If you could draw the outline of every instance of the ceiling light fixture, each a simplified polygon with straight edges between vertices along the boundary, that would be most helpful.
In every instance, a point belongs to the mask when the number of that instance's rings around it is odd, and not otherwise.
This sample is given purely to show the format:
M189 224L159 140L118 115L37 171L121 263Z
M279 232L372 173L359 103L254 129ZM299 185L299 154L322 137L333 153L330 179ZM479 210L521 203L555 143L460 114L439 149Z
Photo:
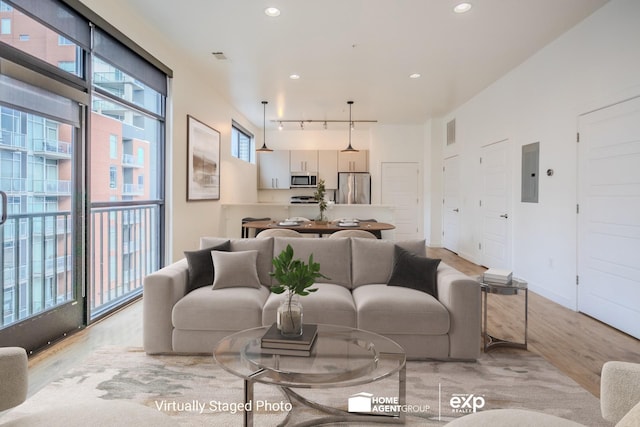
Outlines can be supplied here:
M354 102L352 101L348 101L347 103L349 106L349 124L350 122L349 129L349 143L347 148L343 150L340 151L344 152L358 152L359 150L354 149L352 146L351 141L353 125L352 116L352 106Z
M278 128L280 131L284 129L282 128L284 128L282 123L280 120Z
M288 77L293 80L297 80L300 79L301 76L297 74L292 74Z
M421 74L419 73L414 73L409 75L409 78L413 79L417 79L421 77Z
M280 14L281 13L279 9L275 7L267 7L264 12L267 16L272 17L278 17Z
M273 150L268 148L266 144L266 105L269 103L266 101L262 101L263 107L263 146L255 151L262 152L272 152Z
M459 13L459 14L467 12L472 8L472 4L470 3L464 2L455 6L453 10L454 10L455 13Z

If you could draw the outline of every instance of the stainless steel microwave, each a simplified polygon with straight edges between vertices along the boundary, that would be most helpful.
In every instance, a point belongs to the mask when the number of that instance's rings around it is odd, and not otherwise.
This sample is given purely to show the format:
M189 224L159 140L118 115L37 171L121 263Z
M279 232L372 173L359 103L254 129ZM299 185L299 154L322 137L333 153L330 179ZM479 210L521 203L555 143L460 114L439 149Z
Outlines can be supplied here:
M291 188L310 188L317 187L317 174L309 173L305 173L301 174L291 174L290 185Z

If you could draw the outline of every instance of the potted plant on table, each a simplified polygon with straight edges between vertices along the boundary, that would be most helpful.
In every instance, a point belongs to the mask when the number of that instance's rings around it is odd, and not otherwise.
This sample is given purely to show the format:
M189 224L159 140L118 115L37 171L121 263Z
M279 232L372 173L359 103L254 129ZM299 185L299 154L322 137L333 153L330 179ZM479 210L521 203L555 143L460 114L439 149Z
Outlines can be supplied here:
M317 188L314 194L314 199L318 202L320 211L320 215L316 221L317 224L327 224L328 222L326 217L324 213L327 208L327 202L325 199L325 181L322 179L320 179L317 184Z
M299 259L294 259L294 252L290 244L272 261L275 270L269 274L276 279L279 284L271 286L271 291L277 294L286 293L286 299L279 305L277 313L277 322L278 328L283 336L298 336L303 334L303 320L302 306L298 298L307 295L318 290L311 287L317 278L328 278L320 272L320 264L313 261L313 254L309 255L308 264Z

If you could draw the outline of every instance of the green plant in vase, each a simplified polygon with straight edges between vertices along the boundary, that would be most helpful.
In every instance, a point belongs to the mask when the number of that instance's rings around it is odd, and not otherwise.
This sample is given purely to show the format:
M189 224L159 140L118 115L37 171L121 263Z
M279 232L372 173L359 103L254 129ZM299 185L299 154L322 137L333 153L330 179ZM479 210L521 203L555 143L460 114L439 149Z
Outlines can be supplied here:
M271 286L271 291L277 294L286 293L286 298L278 308L277 317L278 328L283 336L297 336L302 334L302 306L299 301L299 297L308 295L313 292L317 291L317 288L311 288L317 278L328 278L320 272L320 264L313 261L313 254L309 255L308 264L299 259L294 259L294 251L290 244L272 261L275 270L269 273L279 284Z
M314 194L314 199L319 203L320 214L318 218L317 223L327 223L327 218L326 220L325 212L327 208L327 202L325 199L325 191L326 193L325 185L325 181L321 178L318 182L316 190Z

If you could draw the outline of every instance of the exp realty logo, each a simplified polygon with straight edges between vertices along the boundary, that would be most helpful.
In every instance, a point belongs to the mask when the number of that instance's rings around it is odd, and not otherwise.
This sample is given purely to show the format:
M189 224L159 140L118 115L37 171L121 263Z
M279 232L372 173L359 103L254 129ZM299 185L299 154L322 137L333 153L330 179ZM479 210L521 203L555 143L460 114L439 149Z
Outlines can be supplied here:
M485 400L483 396L478 396L473 394L465 393L454 393L449 401L452 412L461 414L474 413L481 409L485 406Z

